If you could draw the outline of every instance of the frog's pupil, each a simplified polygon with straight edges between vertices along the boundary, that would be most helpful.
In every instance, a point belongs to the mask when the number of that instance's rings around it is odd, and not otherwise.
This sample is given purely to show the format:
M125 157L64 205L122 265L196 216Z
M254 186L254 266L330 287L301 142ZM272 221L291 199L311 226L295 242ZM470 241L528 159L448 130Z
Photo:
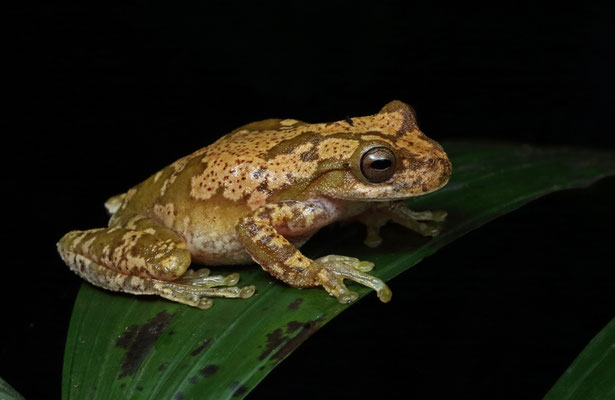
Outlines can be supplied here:
M384 170L388 168L392 165L391 161L387 159L383 159L379 160L376 160L371 163L371 168L379 170Z

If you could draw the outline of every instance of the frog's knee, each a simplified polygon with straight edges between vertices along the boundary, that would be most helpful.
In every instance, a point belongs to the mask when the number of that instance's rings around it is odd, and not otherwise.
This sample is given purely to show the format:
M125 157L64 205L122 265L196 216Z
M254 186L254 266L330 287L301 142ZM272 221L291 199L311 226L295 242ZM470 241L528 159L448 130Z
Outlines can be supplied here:
M191 256L189 251L184 243L176 243L174 248L167 251L160 252L153 257L149 271L154 278L162 280L174 280L182 276L186 272L190 265L191 261Z

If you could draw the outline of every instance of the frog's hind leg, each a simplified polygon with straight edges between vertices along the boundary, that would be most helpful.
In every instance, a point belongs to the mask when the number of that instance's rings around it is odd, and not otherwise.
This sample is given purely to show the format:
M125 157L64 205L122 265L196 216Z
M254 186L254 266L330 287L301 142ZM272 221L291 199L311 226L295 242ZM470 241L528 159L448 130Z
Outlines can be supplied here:
M184 241L176 233L152 220L142 217L134 217L119 227L104 228L85 231L74 231L65 235L58 244L58 250L62 258L73 271L96 286L111 290L135 294L155 294L170 300L202 308L209 308L212 304L211 297L244 298L250 297L254 292L254 286L241 288L233 287L238 281L238 274L232 274L226 277L218 276L209 276L209 271L204 269L197 271L188 270L191 260L190 254Z

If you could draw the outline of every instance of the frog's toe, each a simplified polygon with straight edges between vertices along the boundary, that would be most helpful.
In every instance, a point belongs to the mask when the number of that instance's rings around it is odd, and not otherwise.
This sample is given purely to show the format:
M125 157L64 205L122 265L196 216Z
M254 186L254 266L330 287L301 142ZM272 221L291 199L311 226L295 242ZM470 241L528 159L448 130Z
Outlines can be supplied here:
M227 276L217 275L210 275L210 269L204 268L196 271L188 270L185 274L174 282L189 285L208 288L220 286L233 286L237 284L239 280L239 273L232 273Z
M213 300L209 298L200 298L195 301L195 306L198 308L203 309L207 309L211 308L213 304Z
M325 266L318 274L318 278L320 279L321 284L329 294L337 298L340 303L345 304L351 303L358 298L358 293L348 290L343 282L343 278L339 276Z
M335 255L330 255L318 259L314 261L320 269L318 276L320 283L331 295L336 297L342 303L348 303L352 302L358 298L357 293L349 290L343 283L343 279L349 279L373 289L376 291L379 298L382 302L388 302L391 298L392 293L388 287L383 281L364 272L372 269L373 263L359 260L355 258Z
M423 223L419 223L419 229L417 232L424 236L436 237L437 236L441 233L442 229L442 227L438 225L432 225Z
M189 269L184 273L181 278L184 279L197 279L204 278L209 276L211 272L211 270L207 268L202 268L197 270Z
M442 222L446 219L448 215L447 211L443 210L435 210L433 211L432 212L432 220L435 222Z
M356 258L352 257L336 255L329 255L316 259L314 262L321 264L334 263L338 263L350 268L353 268L359 271L364 272L368 272L372 270L374 266L374 263L367 261L362 261Z

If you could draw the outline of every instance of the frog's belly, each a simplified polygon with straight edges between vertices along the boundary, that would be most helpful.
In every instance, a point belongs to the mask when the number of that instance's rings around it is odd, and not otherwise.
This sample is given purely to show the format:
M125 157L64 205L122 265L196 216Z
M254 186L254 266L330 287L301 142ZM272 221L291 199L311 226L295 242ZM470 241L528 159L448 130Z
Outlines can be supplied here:
M245 264L254 262L251 257L244 249L234 230L231 232L203 232L195 234L191 233L184 233L184 237L192 257L192 262L209 266ZM299 248L311 238L311 233L298 238L286 237L295 247Z
M191 254L193 262L209 266L222 265L246 264L253 262L248 253L244 250L243 246L239 241L235 232L213 232L187 233L183 235Z

